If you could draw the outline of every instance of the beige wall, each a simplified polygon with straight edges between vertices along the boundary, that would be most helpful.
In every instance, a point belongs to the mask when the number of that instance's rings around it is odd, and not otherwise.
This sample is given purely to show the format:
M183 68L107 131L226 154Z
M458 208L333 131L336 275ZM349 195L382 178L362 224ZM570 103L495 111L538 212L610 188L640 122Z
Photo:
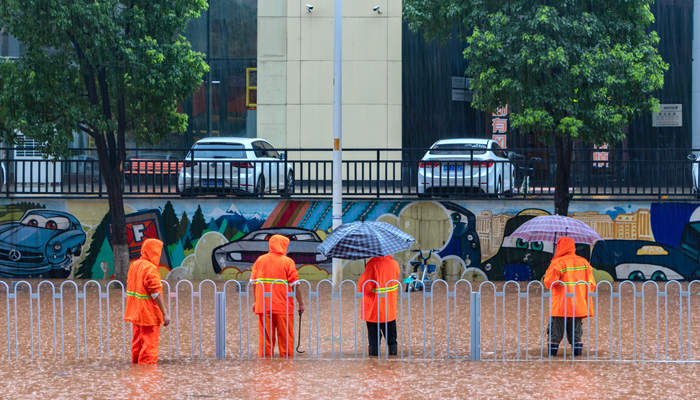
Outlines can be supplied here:
M258 8L258 97L257 136L269 139L276 147L301 148L332 147L333 91L334 0L260 0ZM343 6L343 146L347 148L368 147L376 148L401 147L401 0L345 0ZM304 4L313 4L313 12L308 13ZM371 9L378 4L382 12L378 14ZM346 159L354 158L352 153L343 153ZM310 159L310 153L303 158Z

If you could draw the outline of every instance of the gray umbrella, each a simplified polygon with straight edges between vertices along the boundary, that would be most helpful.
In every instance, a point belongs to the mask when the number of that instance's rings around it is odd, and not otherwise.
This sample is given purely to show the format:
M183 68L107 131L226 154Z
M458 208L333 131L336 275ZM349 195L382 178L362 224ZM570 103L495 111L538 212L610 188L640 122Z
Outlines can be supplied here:
M371 221L369 222L355 222L341 225L326 238L318 247L318 251L328 257L332 257L352 260L389 255L410 248L415 241L413 237L390 224L382 222Z

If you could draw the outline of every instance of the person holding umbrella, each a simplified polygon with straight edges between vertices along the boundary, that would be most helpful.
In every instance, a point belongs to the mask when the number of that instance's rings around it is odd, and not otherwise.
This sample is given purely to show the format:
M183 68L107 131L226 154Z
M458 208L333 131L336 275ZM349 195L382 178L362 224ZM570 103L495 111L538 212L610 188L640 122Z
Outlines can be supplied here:
M358 291L363 294L363 320L366 320L369 345L369 356L379 356L379 336L381 332L386 339L391 356L397 354L396 331L396 315L397 295L400 289L399 278L399 265L390 255L407 249L415 242L414 238L392 225L382 222L371 221L369 222L355 222L341 225L318 246L318 251L326 256L352 260L371 258L358 282Z
M548 330L549 355L556 356L562 338L566 336L568 342L572 344L574 356L581 356L583 345L581 341L582 333L582 319L594 315L592 306L589 302L589 292L594 291L596 284L591 266L586 259L577 255L574 240L569 237L560 237L557 242L555 254L545 274L543 282L546 288L551 290L550 324Z
M358 282L358 291L363 293L363 311L362 318L366 323L369 346L368 351L369 356L378 356L379 342L379 332L387 340L390 355L397 355L396 313L397 297L400 286L398 281L400 271L398 263L389 255L382 257L373 257L366 265L365 269Z

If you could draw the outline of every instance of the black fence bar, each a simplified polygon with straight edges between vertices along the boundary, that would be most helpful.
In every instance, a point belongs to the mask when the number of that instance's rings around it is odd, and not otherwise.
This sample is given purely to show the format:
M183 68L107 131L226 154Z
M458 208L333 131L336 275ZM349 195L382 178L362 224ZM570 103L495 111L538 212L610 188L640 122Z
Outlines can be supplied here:
M469 150L439 152L414 149L359 149L343 149L343 195L352 198L470 198L545 199L554 197L556 168L552 149L530 149L500 150L500 158L489 152ZM332 149L279 149L274 157L231 157L214 153L203 158L195 151L155 149L141 150L129 149L123 171L123 193L128 196L191 196L328 197L332 192ZM700 149L657 149L630 148L622 150L574 149L569 192L573 199L647 199L662 200L695 199L698 195ZM71 156L64 158L29 157L13 148L0 149L0 163L4 173L1 190L6 197L46 195L50 196L99 197L106 195L106 187L95 149L71 149ZM425 154L419 157L409 155Z

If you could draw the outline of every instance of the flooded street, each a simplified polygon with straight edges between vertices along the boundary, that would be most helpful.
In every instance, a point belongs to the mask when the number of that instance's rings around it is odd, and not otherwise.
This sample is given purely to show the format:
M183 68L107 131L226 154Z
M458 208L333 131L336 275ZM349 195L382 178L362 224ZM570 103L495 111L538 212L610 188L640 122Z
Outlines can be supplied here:
M55 362L46 361L23 361L4 365L0 370L2 399L98 399L102 398L125 399L166 399L307 398L520 398L558 398L691 399L700 397L700 365L671 363L535 362L484 362L450 361L418 362L373 360L359 361L212 360L198 361L165 361L155 367L134 366L122 361Z
M184 399L281 398L554 398L700 398L700 320L698 286L670 285L662 297L657 295L655 288L639 284L599 288L597 317L584 322L584 354L572 362L570 347L550 360L545 350L548 301L537 287L494 286L481 288L480 361L472 361L470 299L467 286L435 286L431 297L419 291L400 298L398 321L399 355L388 360L367 359L364 322L357 318L362 299L355 296L352 285L344 285L340 293L323 284L308 300L301 327L301 353L296 360L257 360L257 319L251 311L251 298L229 287L217 283L216 291L226 290L226 360L215 360L214 284L182 284L168 296L173 324L160 330L160 365L153 367L132 366L126 359L130 340L130 325L122 325L122 291L102 287L99 293L94 283L79 282L79 298L73 288L66 286L61 297L44 282L37 294L37 282L32 282L32 293L26 285L17 289L17 298L0 293L0 399L66 398ZM666 360L670 362L646 362L638 360Z

